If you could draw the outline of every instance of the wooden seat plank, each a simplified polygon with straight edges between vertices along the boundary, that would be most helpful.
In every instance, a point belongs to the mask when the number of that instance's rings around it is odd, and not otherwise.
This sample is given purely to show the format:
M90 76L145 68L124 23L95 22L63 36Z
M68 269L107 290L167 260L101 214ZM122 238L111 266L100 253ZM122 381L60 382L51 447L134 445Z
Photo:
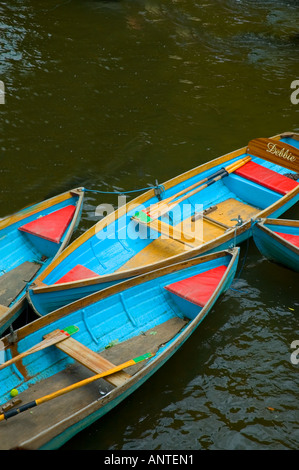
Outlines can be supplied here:
M9 307L12 302L26 286L27 283L31 281L42 265L28 261L21 264L15 268L2 275L0 278L0 304L4 306Z
M9 307L2 305L0 305L0 318L2 314L3 316L9 309Z
M231 220L236 219L240 216L244 222L250 219L258 214L260 210L252 205L246 204L233 198L230 198L222 202L218 203L214 211L202 219L203 229L203 241L197 238L191 243L186 244L173 238L159 238L154 240L148 245L130 259L116 271L119 272L162 261L168 258L188 251L195 247L198 247L224 234L226 230L235 226L238 220ZM174 233L183 233L183 223L181 222L174 226ZM192 224L190 231L194 233ZM162 227L160 223L159 227Z
M170 257L189 251L191 247L187 245L183 244L176 240L163 238L159 238L154 240L148 245L125 263L117 272L121 272L129 269L133 269L151 263L162 261ZM206 242L210 241L221 235L225 232L225 229L214 224L206 220L202 220L203 226L203 240L194 246L199 246ZM181 222L174 227L178 230L182 230L183 225Z
M129 269L133 269L149 264L161 261L168 258L185 252L191 249L191 248L177 241L172 239L167 239L159 238L154 240L148 245L131 258L116 271L121 272Z
M173 239L190 247L197 246L202 243L202 240L198 239L195 234L187 230L182 230L178 227L174 227L158 219L154 219L149 221L150 222L145 222L135 217L131 218L140 224L145 225L158 232L162 236Z
M67 354L78 362L83 365L96 374L101 373L116 366L112 363L73 338L69 337L63 341L56 344L56 347ZM115 386L119 386L121 385L130 378L130 375L125 372L121 371L106 377L105 378L108 382ZM50 337L47 334L46 337Z

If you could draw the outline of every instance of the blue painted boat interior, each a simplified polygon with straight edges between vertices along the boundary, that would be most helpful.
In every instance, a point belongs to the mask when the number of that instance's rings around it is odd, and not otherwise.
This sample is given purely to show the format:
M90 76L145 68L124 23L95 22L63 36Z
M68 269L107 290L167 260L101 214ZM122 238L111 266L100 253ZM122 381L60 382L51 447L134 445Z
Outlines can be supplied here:
M79 330L74 336L74 338L96 352L100 352L113 342L123 342L161 324L174 317L187 319L186 328L189 321L186 317L186 311L182 311L171 295L164 286L195 275L221 265L230 266L219 294L225 291L233 280L237 267L238 257L231 266L232 257L227 254L222 256L159 277L155 277L109 296L105 295L102 299L88 305L52 323L48 322L38 330L18 342L18 353L25 351L42 340L44 335L58 328L62 329L72 325L78 326ZM17 388L20 392L26 389L32 384L63 370L74 361L54 346L52 346L41 351L28 356L23 359L23 364L27 370L27 374L32 377L26 381L14 364L0 371L0 403L6 402L9 398L9 391L13 388ZM10 354L6 353L5 361L9 359ZM174 341L179 333L170 341ZM199 313L201 308L197 307Z
M47 275L43 282L48 285L53 284L72 269L75 265L81 264L90 269L99 275L105 275L113 273L119 269L134 256L160 236L158 232L151 230L146 226L136 228L136 223L130 219L138 210L144 209L152 204L157 203L157 198L153 197L140 207L135 208L86 241L82 244ZM198 205L202 211L227 199L233 198L262 210L276 202L282 197L280 193L275 192L234 174L230 175L218 181L186 199L180 206L170 212L171 217L165 217L160 218L171 225L175 225L188 218ZM218 165L209 170L194 176L164 192L164 199L175 194L179 191L209 176L219 169L224 165ZM288 169L253 156L252 161L260 164L281 174L292 173ZM283 141L298 148L299 142L291 138L284 138ZM249 154L245 154L226 162L226 166ZM272 216L279 216L281 212L277 212Z
M275 224L270 224L264 223L264 226L270 230L276 232L284 233L292 235L299 235L299 227L294 225L295 226L289 225L280 225L279 223Z

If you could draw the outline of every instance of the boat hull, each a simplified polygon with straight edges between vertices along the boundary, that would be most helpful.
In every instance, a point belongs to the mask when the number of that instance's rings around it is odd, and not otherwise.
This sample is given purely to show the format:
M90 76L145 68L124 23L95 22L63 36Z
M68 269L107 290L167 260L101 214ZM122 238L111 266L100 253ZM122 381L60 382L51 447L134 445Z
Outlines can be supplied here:
M299 247L288 241L289 235L294 236L299 238L299 222L297 221L273 219L266 219L254 225L253 230L253 238L256 245L261 254L269 260L284 266L294 271L299 272Z
M186 261L161 269L113 286L49 314L16 331L18 340L14 345L10 345L8 337L4 337L6 360L32 347L49 333L57 328L62 330L67 325L78 325L79 331L73 336L81 347L88 348L89 353L78 356L82 366L68 356L70 345L65 349L63 342L30 355L0 371L0 403L4 405L12 388L17 388L23 403L36 398L41 391L48 393L59 388L63 376L67 383L72 383L87 375L87 356L94 351L103 358L117 364L136 354L151 352L153 357L122 372L130 374L124 378L112 376L111 380L118 380L117 384L104 384L98 381L47 402L35 408L32 415L28 412L21 413L0 423L0 440L3 449L57 449L75 435L114 408L135 391L169 360L180 348L198 327L223 293L229 288L235 276L239 255L239 248L204 256L200 258ZM216 273L221 268L221 273L209 294L195 316L185 317L190 313L174 301L168 290L169 286L176 289L187 281L197 288L192 291L188 301L193 303L198 301L196 290L201 290L205 277L211 272ZM104 345L119 335L123 335L115 345L108 347ZM203 276L199 284L196 276ZM101 399L101 390L106 390Z

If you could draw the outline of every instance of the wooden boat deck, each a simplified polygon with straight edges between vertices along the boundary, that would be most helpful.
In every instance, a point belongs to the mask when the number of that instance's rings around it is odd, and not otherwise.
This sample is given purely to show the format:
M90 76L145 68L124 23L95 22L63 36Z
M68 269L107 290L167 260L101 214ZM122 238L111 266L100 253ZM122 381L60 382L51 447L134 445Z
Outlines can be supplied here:
M204 217L202 221L203 225L202 242L193 243L194 246L199 246L216 238L224 234L229 229L233 228L236 224L239 216L245 221L257 215L260 211L260 209L232 198L226 200L217 204L212 212L208 213L207 217ZM192 249L192 247L174 239L161 237L154 240L142 250L134 256L115 272L120 272L131 269L137 268L146 264L152 264ZM182 229L186 226L186 221L184 221L184 226L182 222L174 226L177 231L182 230L186 235L186 231ZM194 226L195 222L190 218L190 232L194 234Z
M68 420L91 403L97 401L115 387L104 379L100 379L83 387L43 404L0 423L0 441L2 450L16 448L35 449L37 444L30 444L31 437L39 435L39 447L43 442L43 433L64 420ZM160 347L169 341L188 323L180 318L175 317L145 332L122 343L117 344L112 347L101 352L100 357L114 364L119 364L147 352L155 353ZM94 375L89 369L78 362L76 362L57 374L31 386L17 397L24 404ZM147 363L141 361L123 372L133 375ZM61 346L61 342L56 346Z
M237 223L236 219L240 216L244 222L245 221L248 220L257 215L260 211L260 209L232 198L231 198L224 201L217 205L217 209L209 216L214 220L230 227L234 227Z

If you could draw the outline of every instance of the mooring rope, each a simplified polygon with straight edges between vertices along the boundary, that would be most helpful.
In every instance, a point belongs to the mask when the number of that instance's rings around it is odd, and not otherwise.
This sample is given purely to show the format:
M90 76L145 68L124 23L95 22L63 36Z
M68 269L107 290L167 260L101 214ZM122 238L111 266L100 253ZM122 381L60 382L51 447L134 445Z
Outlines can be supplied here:
M157 190L161 192L165 191L164 185L160 184L159 185L153 186L154 185L146 187L137 189L124 191L105 191L101 190L91 189L84 188L83 191L86 192L91 192L103 194L128 194L132 193L141 192L147 191L151 189Z

